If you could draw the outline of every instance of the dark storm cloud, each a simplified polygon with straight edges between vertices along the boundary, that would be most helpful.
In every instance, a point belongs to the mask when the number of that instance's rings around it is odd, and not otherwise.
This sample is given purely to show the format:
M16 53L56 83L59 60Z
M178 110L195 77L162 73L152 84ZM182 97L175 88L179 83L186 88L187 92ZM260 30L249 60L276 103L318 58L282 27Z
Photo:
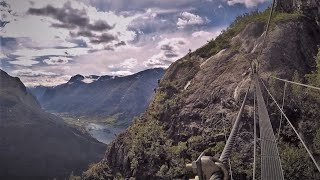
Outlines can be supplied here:
M102 20L96 21L92 24L90 24L90 19L87 14L85 10L83 10L73 9L70 4L71 3L67 3L61 8L57 8L50 5L47 6L43 8L29 8L28 13L28 14L40 16L48 16L53 18L59 21L61 23L55 23L51 25L54 27L61 28L74 29L78 27L78 28L82 29L86 29L94 31L103 31L112 29L114 26L109 25L108 23Z
M89 23L89 19L85 11L71 8L69 4L65 4L63 8L56 8L50 5L47 6L43 8L38 9L36 8L29 8L28 13L32 15L45 16L49 16L54 18L61 22L61 23L66 25L61 27L77 26L83 28L85 28Z
M77 27L73 24L64 24L58 23L55 23L51 24L52 27L59 28L71 29L75 29Z
M97 44L102 43L108 43L114 40L118 40L116 39L118 38L110 34L106 33L104 33L100 35L95 34L88 30L81 30L75 33L71 32L70 31L70 36L73 37L79 37L77 36L87 37L89 38L91 43Z
M88 46L88 44L82 39L72 39L67 41L69 42L77 45L77 47L87 48Z
M111 29L115 26L110 26L109 24L104 21L100 20L96 21L95 20L94 24L89 24L88 27L89 30L98 31L102 31Z
M159 48L162 50L168 51L172 51L174 48L174 47L167 44L163 45Z
M0 28L6 27L4 26L10 22L8 21L1 21L0 19Z
M127 44L123 41L122 41L120 42L116 44L115 43L115 47L124 46Z
M103 43L107 43L117 39L116 37L110 34L106 33L103 34L99 36L97 36L91 39L90 42L96 44Z
M70 35L73 37L81 36L86 37L93 38L91 37L96 37L95 34L94 35L91 31L87 30L79 30L78 32L74 33L75 32L70 32Z
M10 5L4 1L1 1L0 4L0 6L6 7L10 7Z
M166 51L164 54L166 58L174 58L179 56L180 55L173 51Z
M91 43L97 44L102 43L108 43L118 38L106 32L107 31L113 29L114 25L113 26L109 25L106 21L102 20L97 20L90 24L90 19L87 13L84 9L80 10L72 8L70 3L65 3L62 8L57 8L50 5L46 6L47 7L36 9L38 8L29 8L28 14L40 16L46 16L51 17L59 21L59 23L55 23L51 24L52 27L69 29L74 31L70 32L70 36L75 39L78 37L85 37L89 38ZM87 44L81 44L84 45L87 47Z
M160 46L160 49L166 51L172 51L176 48L172 45L170 44L164 44ZM180 45L184 45L187 44L183 41L178 41L177 44Z

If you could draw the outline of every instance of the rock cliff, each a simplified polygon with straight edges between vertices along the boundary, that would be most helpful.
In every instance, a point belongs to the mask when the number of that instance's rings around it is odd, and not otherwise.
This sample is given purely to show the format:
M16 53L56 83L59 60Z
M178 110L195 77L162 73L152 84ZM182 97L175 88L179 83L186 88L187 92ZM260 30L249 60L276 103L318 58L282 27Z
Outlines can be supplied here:
M0 179L17 180L31 179L35 180L52 179L66 179L71 173L78 174L86 168L91 163L98 160L103 157L103 153L104 145L96 141L88 135L81 132L68 126L59 118L43 111L34 97L28 92L19 78L13 78L0 69L0 163Z

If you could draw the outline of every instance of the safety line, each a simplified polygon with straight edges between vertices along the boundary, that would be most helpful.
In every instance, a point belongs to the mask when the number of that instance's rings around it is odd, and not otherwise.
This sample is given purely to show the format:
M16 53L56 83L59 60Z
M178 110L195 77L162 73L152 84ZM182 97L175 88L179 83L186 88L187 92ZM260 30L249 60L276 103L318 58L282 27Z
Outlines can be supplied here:
M283 93L283 96L281 109L283 110L284 109L284 105L285 101L286 91L287 83L285 82ZM282 122L283 118L283 114L281 113L280 121L278 130L277 141L279 139L281 130Z
M273 100L279 109L280 111L283 115L292 128L299 139L303 145L313 162L317 168L317 169L320 173L320 168L318 164L313 156L311 152L306 145L301 137L298 132L288 118L279 105L275 99L267 88L263 81L261 81L264 87L267 91L270 96Z
M291 81L284 79L279 78L272 76L271 75L272 78L285 82L294 84L302 86L309 88L315 89L320 91L320 88L318 87L313 86L300 83L292 81Z
M233 176L231 164L231 160L229 157L228 162L230 174L230 179L233 180ZM225 125L226 127L224 119L222 120L224 133L225 138L225 142L227 142L228 138L227 137L226 129Z
M255 180L256 168L256 147L257 139L257 135L256 130L257 132L256 119L256 98L255 87L254 90L254 104L253 108L254 107L253 111L254 121L254 152L253 157L254 155L253 162L253 180Z
M273 0L273 1L270 12L267 24L266 30L263 41L261 49L259 55L257 56L257 60L259 56L261 56L263 49L268 33L270 26L271 20L273 13L275 5L275 1L277 0Z
M231 153L235 140L237 136L238 131L241 119L243 110L244 110L245 103L247 99L247 96L251 86L251 82L250 80L250 84L248 88L243 101L241 107L239 111L235 122L232 128L232 129L225 146L219 159L221 159L219 160L225 164L226 164L228 160L230 157Z

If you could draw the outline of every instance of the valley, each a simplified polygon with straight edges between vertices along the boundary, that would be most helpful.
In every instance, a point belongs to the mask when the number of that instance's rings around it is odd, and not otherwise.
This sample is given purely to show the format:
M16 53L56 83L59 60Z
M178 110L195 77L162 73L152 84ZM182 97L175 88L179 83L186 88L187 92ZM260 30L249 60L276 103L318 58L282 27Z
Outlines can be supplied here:
M112 141L117 135L125 130L131 123L135 117L137 117L146 109L154 95L154 90L157 88L159 79L163 76L164 70L160 68L146 70L129 76L97 76L93 75L89 76L76 75L70 78L69 82L53 87L48 87L40 86L27 88L38 100L43 109L64 119L66 123L84 132L88 133L101 142L108 143Z

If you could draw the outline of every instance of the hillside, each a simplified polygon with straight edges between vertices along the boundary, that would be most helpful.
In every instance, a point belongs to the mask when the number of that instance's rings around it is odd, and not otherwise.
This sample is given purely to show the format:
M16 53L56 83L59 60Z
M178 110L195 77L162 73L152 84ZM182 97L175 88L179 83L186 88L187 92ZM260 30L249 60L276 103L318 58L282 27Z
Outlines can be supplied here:
M96 141L89 136L67 126L62 119L47 113L42 110L39 104L31 94L27 92L26 88L18 78L11 77L5 72L0 69L0 163L0 179L16 180L34 179L32 180L42 179L66 179L71 173L78 174L86 168L91 163L99 160L103 155L104 145Z
M272 75L282 78L316 85L320 85L320 54L318 49L320 44L320 27L317 21L320 17L319 11L313 11L320 9L320 3L316 6L304 6L300 9L289 3L301 1L278 1L277 10L274 14L266 44L262 47L263 35L270 10L268 9L264 12L255 12L241 16L225 31L218 37L203 47L177 61L170 66L162 79L152 102L145 113L130 126L127 131L120 135L108 146L105 159L93 166L83 174L82 178L86 180L116 178L159 179L182 179L189 175L184 168L185 164L195 160L203 150L208 155L219 155L224 147L224 127L228 133L240 107L240 102L249 84L252 60L257 58L261 49L263 54L258 59L260 63L259 72L260 76L271 89L279 102L281 102L284 83L274 81L268 77ZM289 85L284 109L290 120L298 129L319 162L320 158L320 124L318 120L320 116L320 95L312 91ZM280 133L281 146L279 147L285 178L293 180L304 179L319 179L319 174L304 150L286 123ZM252 127L253 115L252 111L253 97L250 95L244 114L239 137L231 159L234 179L252 179L252 162L253 146ZM275 105L269 99L268 109L271 113L271 120L276 130L278 126L280 114L276 111Z
M164 69L150 69L128 76L121 77L115 76L91 76L85 77L81 75L73 76L67 83L41 91L41 87L31 88L30 90L37 98L44 109L50 112L66 114L75 118L89 122L92 121L109 124L116 124L122 127L127 127L132 121L133 117L137 116L145 110L154 94L154 90L158 85L158 81L164 74Z

